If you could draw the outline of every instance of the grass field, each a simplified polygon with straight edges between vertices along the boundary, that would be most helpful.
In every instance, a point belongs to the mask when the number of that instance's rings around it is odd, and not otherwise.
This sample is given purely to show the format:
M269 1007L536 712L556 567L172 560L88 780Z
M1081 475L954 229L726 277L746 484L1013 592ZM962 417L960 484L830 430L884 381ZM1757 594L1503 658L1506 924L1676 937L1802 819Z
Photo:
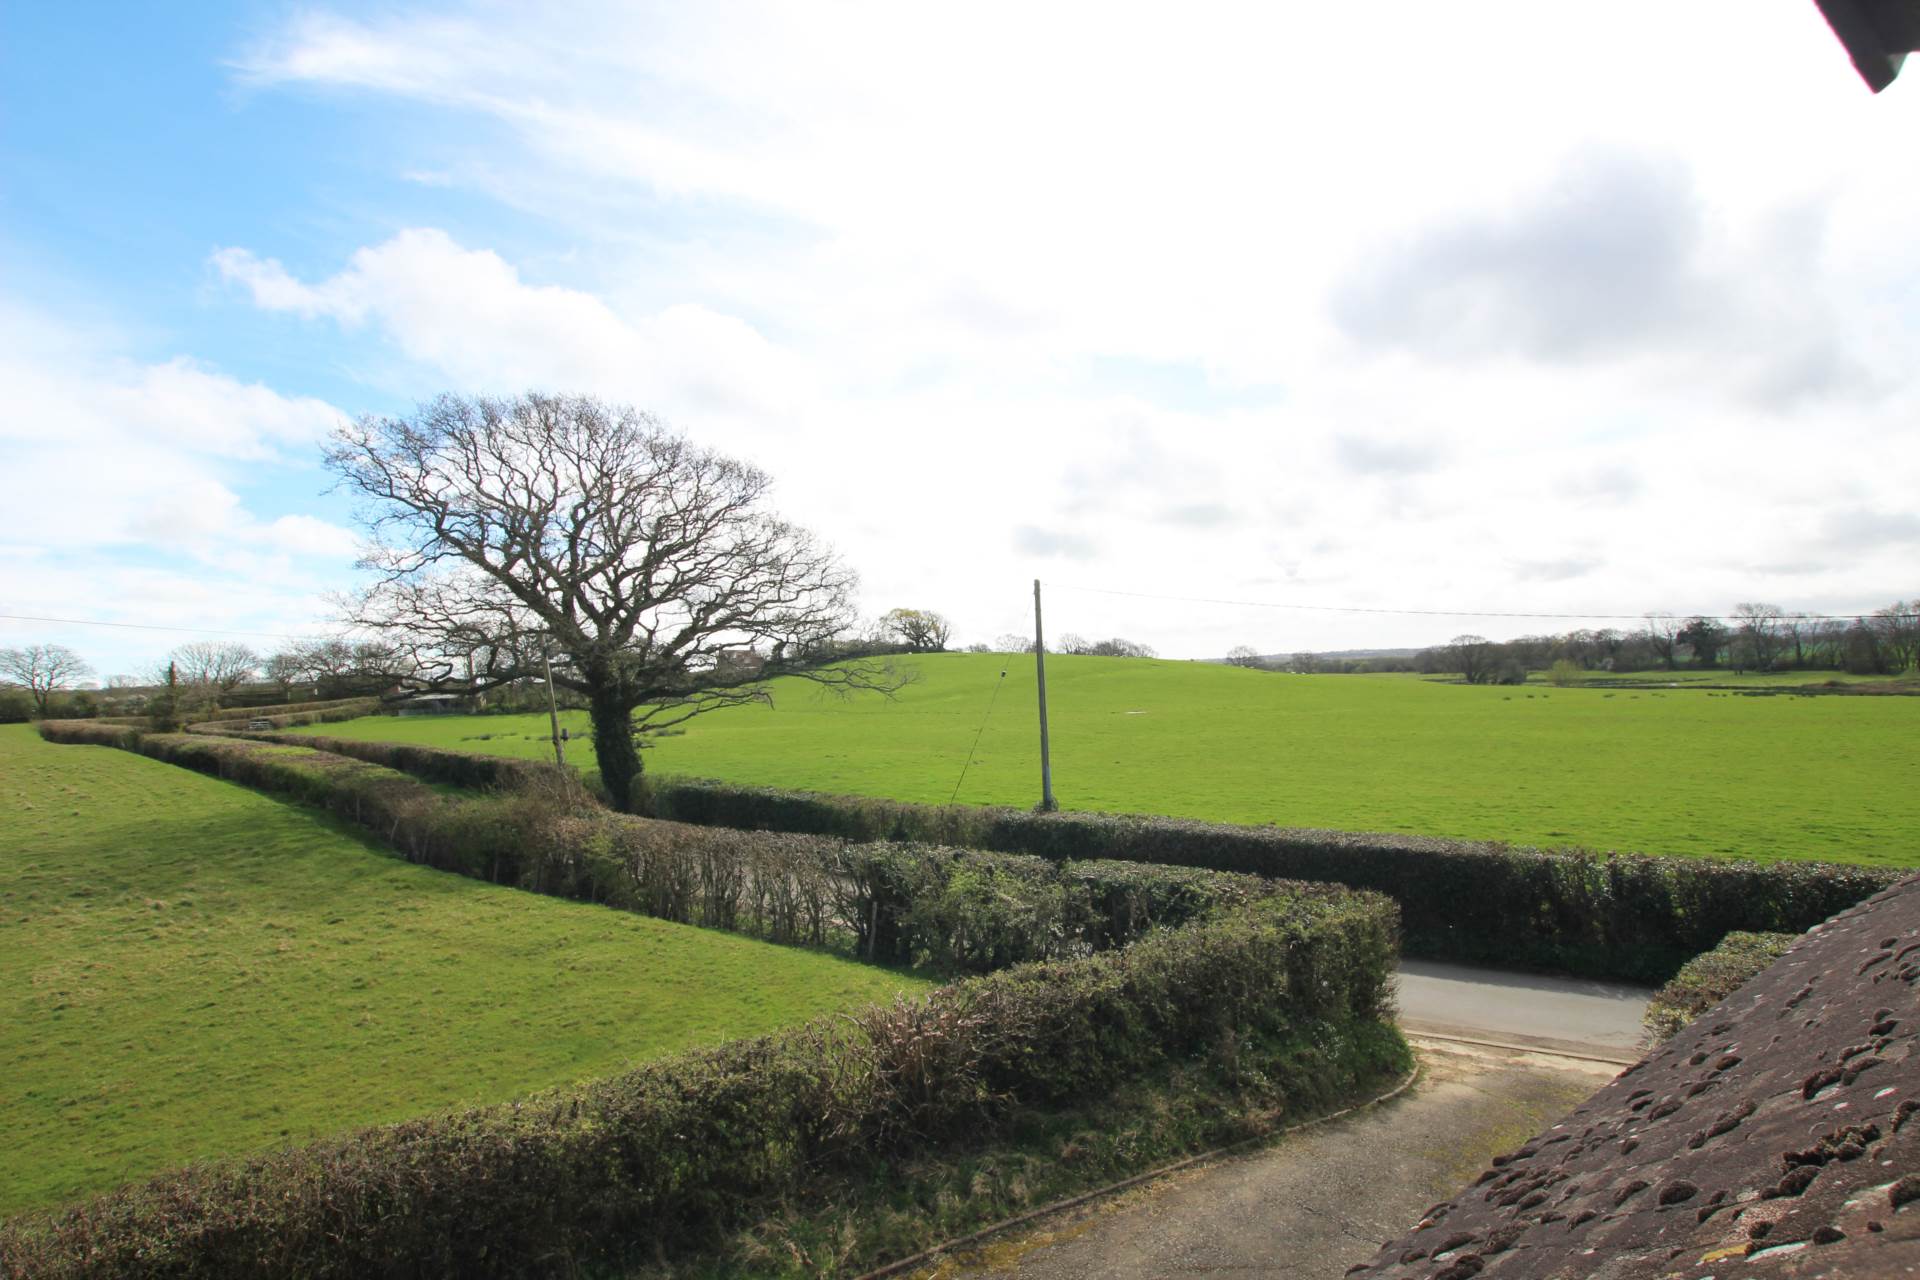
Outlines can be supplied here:
M1062 807L1353 830L1403 832L1703 856L1818 858L1882 865L1920 865L1920 697L1751 697L1715 690L1463 686L1404 676L1296 676L1172 661L1048 657L1055 790ZM698 718L646 754L649 770L774 786L947 802L990 705L994 706L958 801L1029 806L1039 797L1033 660L947 653L915 659L922 678L891 701L871 696L841 700L792 681L776 687L776 706L733 709ZM548 753L545 716L373 718L315 728L315 732L426 743L530 758ZM571 743L569 762L592 768L589 743ZM585 715L569 712L566 724L583 734Z
M235 1153L471 1102L494 1101L615 1070L635 1060L776 1027L925 985L916 979L831 957L496 887L400 862L326 819L228 784L110 748L45 745L25 726L0 726L0 1035L0 1215L98 1189L192 1159Z

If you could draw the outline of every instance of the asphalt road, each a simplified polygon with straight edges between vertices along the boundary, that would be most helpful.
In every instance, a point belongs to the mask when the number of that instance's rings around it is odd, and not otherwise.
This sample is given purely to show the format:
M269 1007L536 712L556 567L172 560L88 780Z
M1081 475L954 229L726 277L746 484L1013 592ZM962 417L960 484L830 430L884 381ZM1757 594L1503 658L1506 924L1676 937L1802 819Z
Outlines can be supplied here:
M1639 1058L1643 1031L1641 1020L1651 989L1587 980L1536 976L1422 961L1402 961L1399 985L1400 1024L1409 1035L1447 1036L1582 1054L1628 1065Z

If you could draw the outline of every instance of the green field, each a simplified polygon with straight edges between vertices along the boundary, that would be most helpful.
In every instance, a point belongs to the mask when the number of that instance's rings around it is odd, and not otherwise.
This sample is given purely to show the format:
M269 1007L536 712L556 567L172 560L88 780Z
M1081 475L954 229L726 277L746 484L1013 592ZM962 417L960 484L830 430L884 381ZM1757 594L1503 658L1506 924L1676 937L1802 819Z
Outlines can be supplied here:
M1819 858L1882 865L1920 865L1920 697L1753 697L1717 690L1465 686L1405 676L1296 676L1185 662L1048 657L1055 790L1063 808L1166 814L1231 822L1415 833L1704 856ZM1039 779L1033 660L947 653L914 659L922 678L891 701L868 695L842 700L791 680L776 686L776 706L733 709L697 718L646 754L649 770L766 785L944 803L950 798L1004 668L1004 681L958 801L1031 806ZM464 750L533 757L548 753L545 717L375 718L314 728L312 732L429 743ZM569 762L592 768L590 745L576 739ZM584 714L567 714L573 733L585 732ZM1778 677L1749 677L1764 688Z
M0 727L0 1095L0 1214L59 1200L190 1160L256 1149L461 1104L499 1100L617 1070L632 1061L776 1027L925 984L845 960L498 887L402 863L329 820L238 787L110 748L45 745L24 725Z

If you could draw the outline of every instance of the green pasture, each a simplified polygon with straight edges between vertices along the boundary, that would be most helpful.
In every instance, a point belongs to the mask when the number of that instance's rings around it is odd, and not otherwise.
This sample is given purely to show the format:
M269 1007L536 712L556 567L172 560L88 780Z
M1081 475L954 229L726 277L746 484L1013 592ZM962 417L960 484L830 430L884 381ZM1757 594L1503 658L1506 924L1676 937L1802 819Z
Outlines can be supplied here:
M45 745L25 726L0 726L0 1114L0 1214L66 1199L187 1161L256 1149L463 1104L495 1101L617 1070L636 1060L774 1028L925 985L914 979L840 959L498 887L402 863L325 818L226 783L107 747Z
M1174 815L1229 822L1413 833L1686 855L1836 860L1879 865L1920 865L1920 697L1756 695L1704 688L1476 687L1405 676L1295 676L1196 663L1054 656L1047 660L1055 790L1063 808ZM925 802L1033 805L1040 787L1033 659L941 653L912 659L921 679L890 700L870 695L842 699L795 680L776 684L774 707L742 707L697 718L646 753L650 771ZM544 715L365 719L311 730L532 758L550 752ZM591 745L576 737L568 762L592 769ZM584 713L565 714L571 732L586 733ZM959 783L977 732L979 752Z

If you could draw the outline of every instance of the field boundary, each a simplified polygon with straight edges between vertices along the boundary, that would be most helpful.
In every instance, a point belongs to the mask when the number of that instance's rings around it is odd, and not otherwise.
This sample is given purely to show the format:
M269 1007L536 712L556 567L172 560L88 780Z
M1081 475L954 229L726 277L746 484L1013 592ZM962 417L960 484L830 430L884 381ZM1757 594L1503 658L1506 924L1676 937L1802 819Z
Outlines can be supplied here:
M1090 955L1005 966L1008 950L988 950L989 973L851 1016L656 1062L608 1080L511 1104L424 1118L260 1157L191 1168L48 1214L27 1214L0 1226L0 1261L12 1275L355 1275L381 1271L472 1276L549 1273L651 1247L671 1252L708 1242L749 1204L788 1194L826 1171L868 1180L901 1155L971 1139L1014 1108L1067 1106L1184 1063L1237 1055L1234 1046L1281 1038L1314 1047L1291 1059L1285 1092L1304 1099L1351 1091L1403 1042L1389 1024L1398 911L1385 897L1318 886L1206 902L1208 888L1241 881L1172 869L1179 882L1167 901L1204 905L1180 927L1152 928ZM309 799L367 822L406 821L426 788L412 777L338 757L322 767L283 747L210 736L147 734L47 723L50 741L101 742ZM906 914L981 900L1018 902L1018 858L935 849L919 855L929 895L910 898ZM604 813L604 820L647 830L673 825ZM1127 865L1114 874L1160 885L1153 869ZM1036 882L1043 901L1062 870L1029 858L1052 873Z
M1800 933L1902 878L1899 869L1800 861L1747 862L1561 848L1547 849L1448 838L1248 826L1152 816L1069 811L1046 814L1000 807L934 805L669 777L644 781L645 810L656 819L711 828L830 837L862 843L911 842L1065 860L1106 860L1244 873L1285 880L1330 883L1385 893L1401 904L1406 954L1416 957L1659 984L1732 932ZM533 787L559 772L556 766L439 748L314 736L234 733L239 736L318 748L444 781L514 788Z

